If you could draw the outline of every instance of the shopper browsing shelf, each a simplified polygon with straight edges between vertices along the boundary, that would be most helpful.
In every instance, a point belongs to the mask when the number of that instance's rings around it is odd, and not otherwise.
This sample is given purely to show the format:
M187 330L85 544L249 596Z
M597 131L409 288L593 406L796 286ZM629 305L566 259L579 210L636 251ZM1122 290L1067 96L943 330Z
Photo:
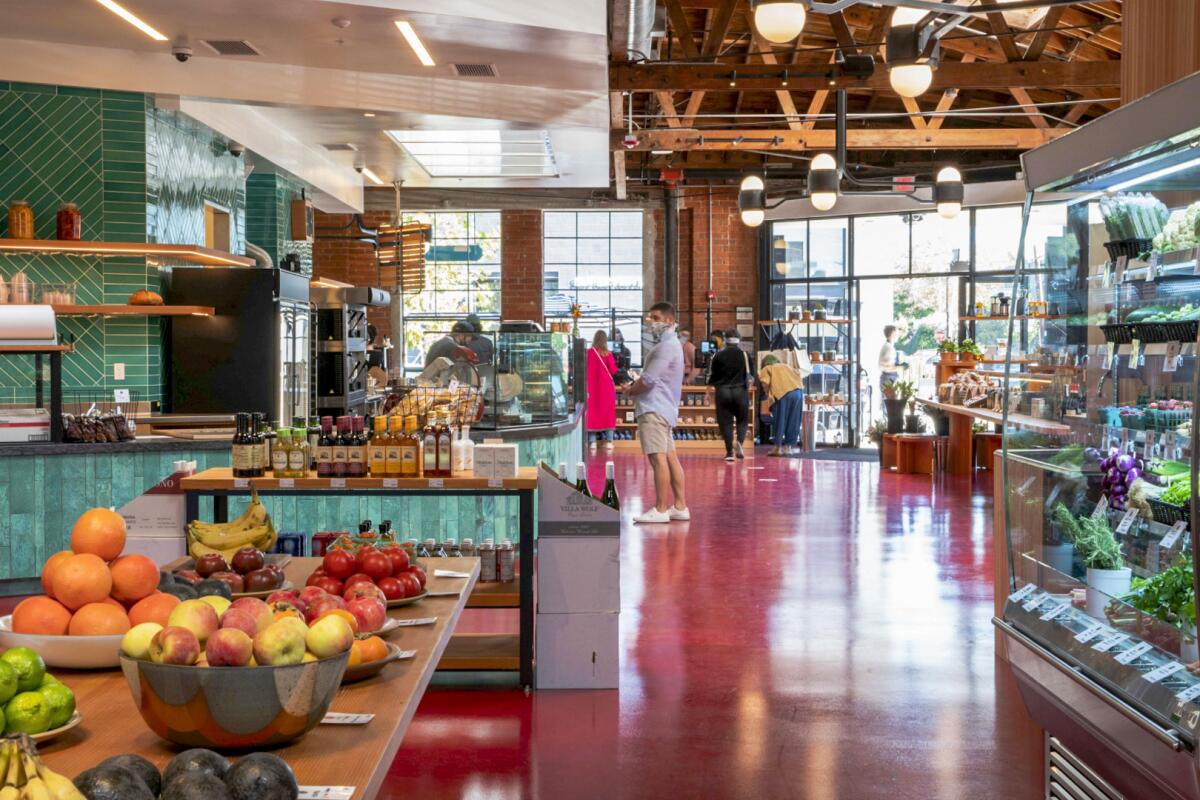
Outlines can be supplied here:
M879 355L880 385L881 406L884 395L883 388L899 379L899 371L908 365L898 362L898 355L894 344L898 335L897 327L893 325L888 325L883 328L885 340Z
M684 385L690 385L694 384L696 378L700 371L696 366L696 355L697 349L692 340L691 334L689 330L681 329L678 334L681 343L684 359Z
M802 378L798 371L780 361L773 355L767 355L763 359L758 376L765 398L769 400L774 432L774 448L767 454L773 457L798 454L804 396Z
M614 430L616 426L616 395L614 379L618 369L613 354L609 351L607 333L602 329L595 332L592 347L588 349L587 362L588 391L587 402L587 425L593 448L599 439L605 440L607 450L611 453Z
M716 418L726 447L725 461L729 462L745 458L742 443L746 436L749 414L749 395L747 386L752 377L748 354L740 348L740 338L736 330L730 329L724 332L724 346L713 358L709 373L708 384L715 387Z
M464 321L471 326L472 332L466 346L478 357L478 363L482 365L491 364L494 356L494 344L490 338L483 335L484 331L482 322L476 313L470 313Z
M643 370L633 383L621 388L634 398L639 441L654 473L656 505L633 519L635 523L665 523L675 520L689 520L690 516L686 503L684 474L676 453L672 432L677 423L684 369L682 348L675 332L675 310L673 304L661 302L651 307L644 321Z

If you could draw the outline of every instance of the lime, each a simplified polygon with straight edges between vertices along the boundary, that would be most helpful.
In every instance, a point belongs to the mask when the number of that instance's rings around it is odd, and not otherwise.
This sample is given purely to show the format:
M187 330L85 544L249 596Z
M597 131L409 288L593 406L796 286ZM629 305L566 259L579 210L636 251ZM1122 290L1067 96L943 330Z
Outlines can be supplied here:
M40 686L46 671L45 663L39 654L31 648L23 647L16 647L8 650L0 655L0 659L13 667L18 677L18 686L21 692L28 692L36 689Z
M65 724L71 717L75 710L76 703L74 694L68 687L60 683L44 685L38 690L44 697L49 706L51 712L50 729L57 728Z
M18 674L12 665L5 661L0 660L0 706L8 702L18 691Z
M40 733L49 730L52 716L51 706L44 695L37 691L27 691L16 695L5 708L6 732Z
M43 678L39 688L52 684L58 684L62 682L54 676L48 672L46 672Z

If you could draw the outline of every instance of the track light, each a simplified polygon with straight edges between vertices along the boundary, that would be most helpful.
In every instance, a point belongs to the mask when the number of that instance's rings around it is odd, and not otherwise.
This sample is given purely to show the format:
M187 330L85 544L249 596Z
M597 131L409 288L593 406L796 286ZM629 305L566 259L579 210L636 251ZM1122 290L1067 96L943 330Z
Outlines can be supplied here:
M738 205L742 222L749 227L758 227L765 221L765 186L762 178L757 175L748 175L742 181L739 188Z
M937 65L940 53L938 41L932 38L932 26L918 24L898 24L894 23L887 36L887 63L890 86L902 97L915 98L927 91L932 83L933 69Z
M961 210L964 194L964 188L960 171L952 166L947 166L938 171L933 191L933 198L940 216L947 219L954 219Z
M779 44L790 42L801 33L805 25L807 12L804 4L795 0L757 0L754 4L754 27L763 38L772 43Z
M837 161L831 155L823 153L813 158L811 162L807 185L811 201L815 210L824 211L832 209L837 202L840 177Z

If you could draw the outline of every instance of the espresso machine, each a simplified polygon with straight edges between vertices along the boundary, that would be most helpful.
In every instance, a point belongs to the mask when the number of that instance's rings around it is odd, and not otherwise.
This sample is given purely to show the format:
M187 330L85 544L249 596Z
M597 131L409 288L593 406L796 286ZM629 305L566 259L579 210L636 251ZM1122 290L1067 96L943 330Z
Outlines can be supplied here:
M324 416L362 414L366 411L369 361L367 349L369 344L367 313L368 306L390 306L390 293L376 288L328 285L314 282L310 289L310 298L316 310L315 343L316 385L316 405L318 414Z

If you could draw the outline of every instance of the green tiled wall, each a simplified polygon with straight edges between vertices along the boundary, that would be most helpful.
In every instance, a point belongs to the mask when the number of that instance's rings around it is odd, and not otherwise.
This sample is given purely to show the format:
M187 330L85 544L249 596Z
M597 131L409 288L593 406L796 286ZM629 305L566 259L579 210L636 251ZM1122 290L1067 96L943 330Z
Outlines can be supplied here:
M291 201L300 197L304 184L288 176L274 173L255 172L246 181L247 240L265 249L277 265L282 257L290 253L295 253L300 256L304 275L312 275L312 246L309 242L291 240Z

